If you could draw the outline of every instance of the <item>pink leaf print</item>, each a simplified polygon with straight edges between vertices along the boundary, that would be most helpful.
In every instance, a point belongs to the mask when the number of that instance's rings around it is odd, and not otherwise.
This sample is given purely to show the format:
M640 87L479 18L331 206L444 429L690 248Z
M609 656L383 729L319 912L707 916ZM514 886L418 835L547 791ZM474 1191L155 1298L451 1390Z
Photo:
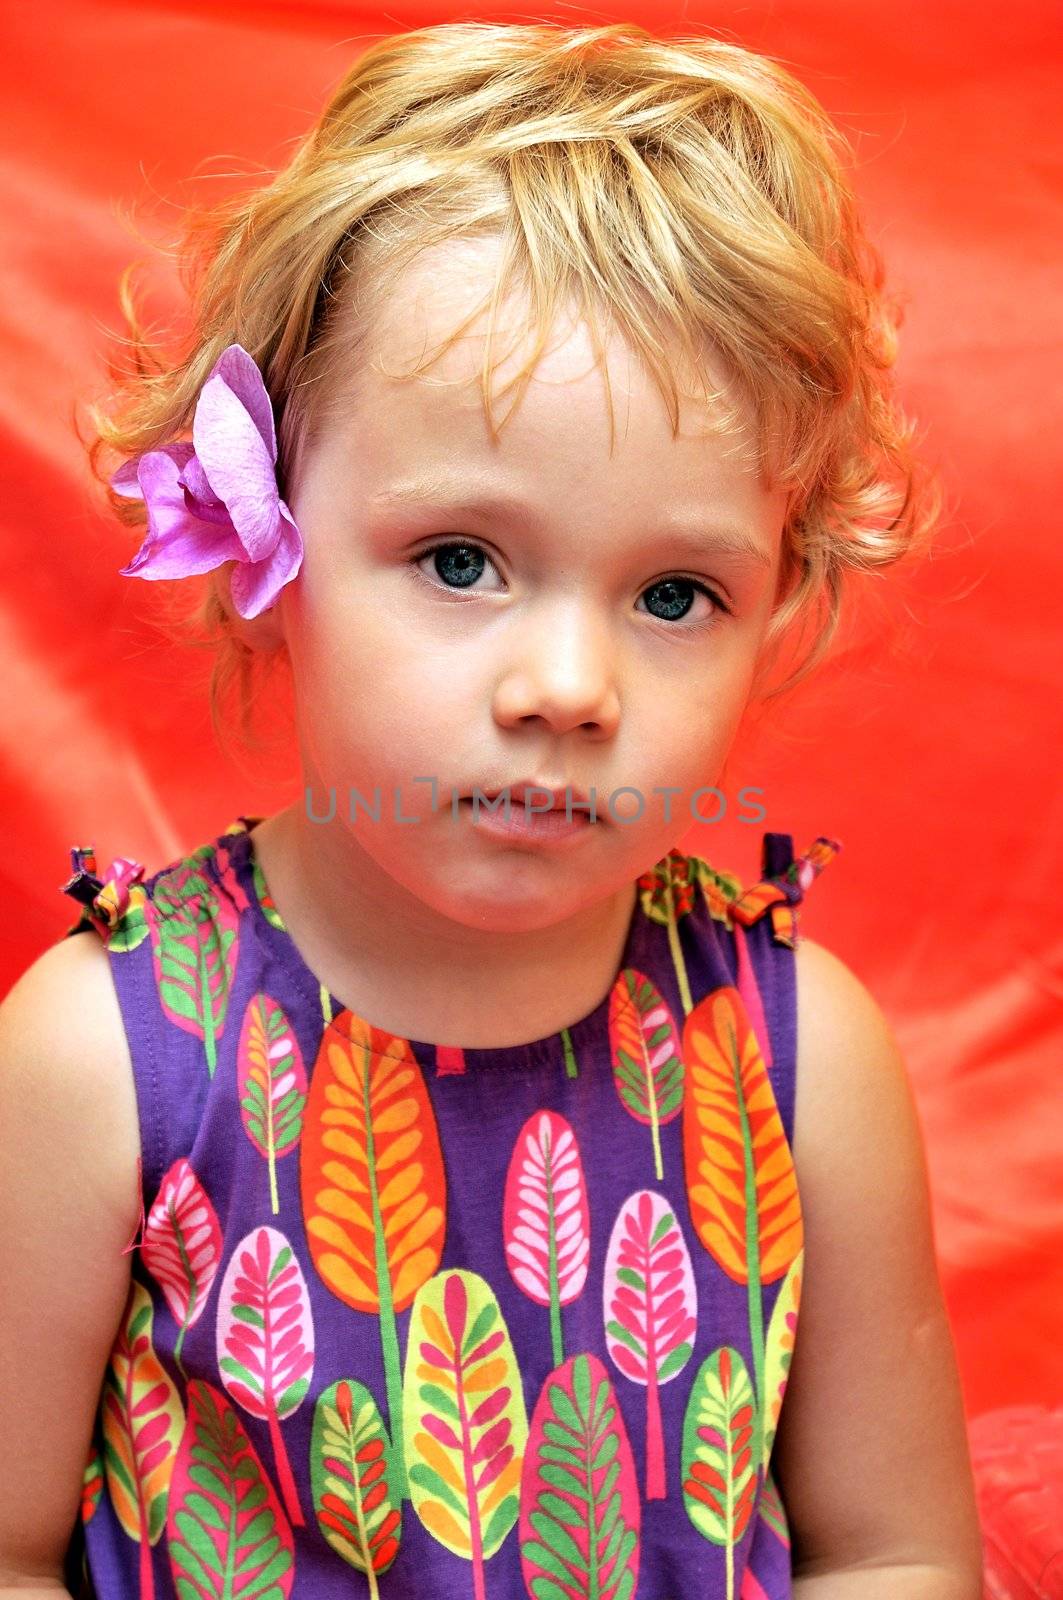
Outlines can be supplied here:
M673 1211L664 1197L645 1188L632 1194L622 1205L611 1233L604 1269L604 1313L607 1344L611 1357L625 1377L646 1386L646 1500L665 1498L667 1491L659 1386L682 1370L692 1353L696 1325L696 1289L690 1254Z
M314 1342L310 1302L305 1277L289 1242L281 1232L264 1225L251 1231L235 1248L221 1285L217 1325L218 1367L228 1393L252 1415L268 1421L285 1506L293 1524L305 1524L279 1422L296 1410L307 1392L314 1365Z
M215 1209L195 1171L185 1156L174 1162L163 1179L145 1223L141 1252L142 1261L160 1286L180 1332L174 1348L175 1359L182 1373L187 1377L180 1358L186 1332L201 1316L220 1263L223 1236Z
M585 1180L576 1134L565 1118L547 1109L532 1113L519 1132L508 1167L503 1206L503 1228L506 1259L515 1282L535 1302L549 1307L554 1366L563 1362L560 1307L576 1298L585 1285L590 1254L589 1217Z

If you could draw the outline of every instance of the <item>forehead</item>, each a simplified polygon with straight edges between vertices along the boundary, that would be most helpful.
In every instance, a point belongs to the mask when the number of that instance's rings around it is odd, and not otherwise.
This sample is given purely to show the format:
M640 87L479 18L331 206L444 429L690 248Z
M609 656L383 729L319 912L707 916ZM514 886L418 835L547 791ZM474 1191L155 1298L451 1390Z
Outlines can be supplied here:
M501 297L493 321L488 298L495 280L498 243L487 239L452 241L423 252L363 302L358 348L349 371L337 374L316 452L335 488L353 479L369 501L386 500L396 486L445 479L469 495L501 495L535 504L543 520L562 528L590 528L590 519L617 532L656 524L664 506L693 523L715 520L756 530L763 544L776 544L787 496L763 478L752 411L717 351L706 347L699 371L690 372L679 348L670 362L678 386L678 433L657 379L623 333L597 319L593 331L572 304L562 304L524 387L523 374L535 355L530 306L519 289Z
M452 241L423 251L379 292L365 326L365 342L347 393L357 403L358 395L378 403L385 391L401 387L413 406L470 413L484 408L485 361L491 362L490 388L503 415L510 407L503 399L532 359L535 341L530 300L520 288L509 288L493 311L483 303L493 287L501 244L495 237ZM605 407L607 391L601 369L603 358L619 430L627 413L637 412L642 426L655 398L663 420L668 419L664 401L654 379L623 332L595 319L601 353L595 348L595 334L572 300L562 302L535 364L526 393L531 402L546 406L552 393L562 405L596 396ZM680 434L717 433L724 409L704 392L718 391L741 433L752 439L752 411L719 351L703 340L698 372L691 369L678 345L662 346L679 390Z

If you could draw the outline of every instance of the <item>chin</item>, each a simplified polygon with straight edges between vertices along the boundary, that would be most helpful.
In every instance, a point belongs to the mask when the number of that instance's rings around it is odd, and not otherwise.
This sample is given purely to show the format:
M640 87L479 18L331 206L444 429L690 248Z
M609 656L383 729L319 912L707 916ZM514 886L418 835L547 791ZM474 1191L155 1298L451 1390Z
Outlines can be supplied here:
M507 934L535 931L555 925L577 911L584 900L567 908L559 898L556 884L520 885L510 871L494 885L484 883L474 886L465 881L457 891L440 886L438 895L428 892L422 883L419 892L421 900L438 914L461 926L480 931Z

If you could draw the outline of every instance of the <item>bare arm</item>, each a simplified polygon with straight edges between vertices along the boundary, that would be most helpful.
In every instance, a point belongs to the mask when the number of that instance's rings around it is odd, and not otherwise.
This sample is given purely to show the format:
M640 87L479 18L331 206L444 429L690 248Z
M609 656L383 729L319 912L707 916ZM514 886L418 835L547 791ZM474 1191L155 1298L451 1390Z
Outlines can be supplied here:
M32 1586L17 1582L13 1576L8 1576L0 1586L0 1600L55 1600L56 1595L69 1596L69 1591L59 1582L46 1585L31 1579Z
M982 1600L982 1549L960 1381L937 1270L927 1168L917 1111L900 1051L875 1000L844 964L820 946L801 939L797 951L799 1041L794 1153L805 1226L805 1260L794 1352L774 1446L773 1465L791 1525L795 1600L872 1600L879 1595L909 1600Z
M138 1126L132 1072L105 950L95 935L85 933L52 946L23 974L0 1007L0 1409L0 1595L17 1594L20 1600L63 1594L63 1557L77 1517L99 1388L128 1294L130 1255L122 1253L137 1229Z
M792 1600L982 1600L981 1582L976 1585L952 1566L946 1568L915 1564L840 1569L815 1576L798 1574L793 1578Z

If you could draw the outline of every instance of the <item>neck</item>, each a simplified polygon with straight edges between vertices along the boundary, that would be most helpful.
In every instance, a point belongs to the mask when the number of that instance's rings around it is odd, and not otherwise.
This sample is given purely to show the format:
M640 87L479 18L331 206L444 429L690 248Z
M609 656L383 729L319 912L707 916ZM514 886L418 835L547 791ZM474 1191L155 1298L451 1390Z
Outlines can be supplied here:
M467 926L433 909L381 868L343 825L314 825L298 802L260 823L254 830L253 849L283 922L307 966L339 1001L377 1027L408 1039L486 1049L511 1047L552 1034L589 1014L605 998L619 968L637 892L634 881L561 922L537 929L502 932Z

